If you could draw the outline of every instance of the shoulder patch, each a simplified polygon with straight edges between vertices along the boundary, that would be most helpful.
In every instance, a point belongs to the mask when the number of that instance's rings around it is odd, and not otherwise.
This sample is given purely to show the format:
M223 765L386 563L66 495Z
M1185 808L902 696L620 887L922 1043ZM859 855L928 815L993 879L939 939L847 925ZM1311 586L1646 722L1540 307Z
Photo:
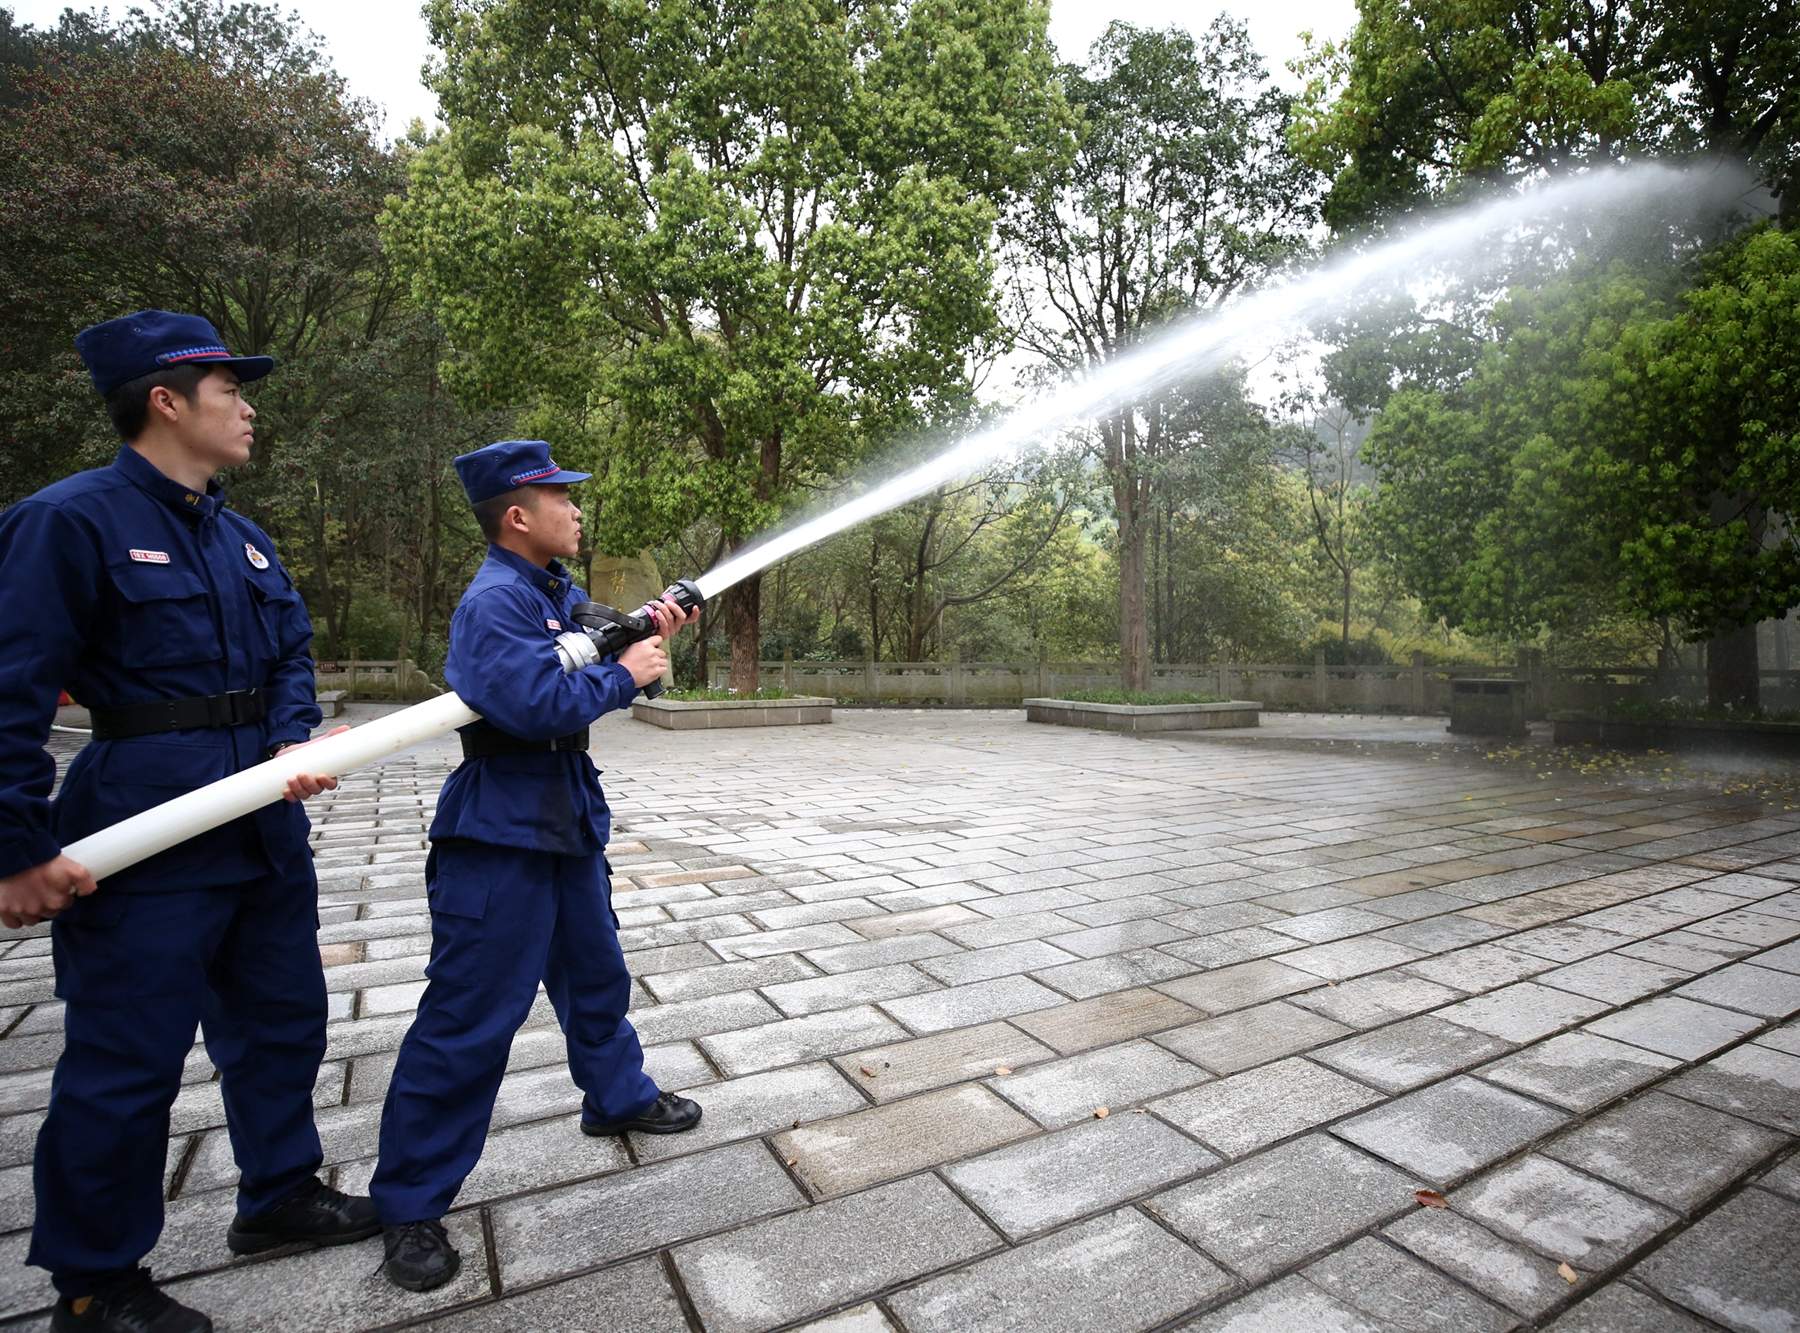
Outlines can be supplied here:
M251 542L245 542L244 550L248 563L253 567L259 570L266 570L271 566L268 558Z

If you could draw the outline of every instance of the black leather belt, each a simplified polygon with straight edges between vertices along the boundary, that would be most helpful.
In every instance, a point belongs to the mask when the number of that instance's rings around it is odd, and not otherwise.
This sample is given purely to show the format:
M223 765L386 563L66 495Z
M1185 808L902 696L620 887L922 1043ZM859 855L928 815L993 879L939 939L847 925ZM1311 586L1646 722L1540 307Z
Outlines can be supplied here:
M266 713L266 701L259 690L251 689L207 696L129 704L111 708L89 709L93 736L95 740L113 740L192 729L233 727L261 721Z
M476 723L459 732L464 758L468 759L506 755L544 753L563 751L587 751L590 747L590 735L587 729L553 738L534 740L518 737L485 723Z

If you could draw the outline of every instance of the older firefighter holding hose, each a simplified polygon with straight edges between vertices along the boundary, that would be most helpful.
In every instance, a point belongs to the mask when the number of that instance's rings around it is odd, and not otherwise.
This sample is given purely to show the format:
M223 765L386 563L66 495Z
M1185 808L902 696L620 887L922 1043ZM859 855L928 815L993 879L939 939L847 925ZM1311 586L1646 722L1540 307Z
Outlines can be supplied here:
M305 742L318 721L306 610L262 529L226 507L214 474L249 461L254 414L240 387L270 372L272 358L232 356L211 324L198 317L151 309L82 330L75 343L124 443L111 466L71 476L10 507L0 526L0 921L10 928L51 920L57 995L64 1001L64 1041L35 1155L36 1214L27 1262L48 1269L59 1294L52 1329L204 1333L212 1322L160 1292L140 1264L161 1231L169 1116L198 1023L217 1070L241 1182L227 1245L240 1255L292 1244L335 1245L371 1236L380 1228L372 1204L325 1187L311 1097L326 1045L326 993L316 939L317 888L300 799L336 784L326 776L300 773L287 783L287 798L96 883L61 847L84 835ZM62 686L90 708L94 733L51 801L55 766L43 748Z
M441 1221L481 1153L511 1045L543 982L565 1035L570 1073L583 1094L581 1128L589 1135L681 1132L699 1123L695 1102L660 1090L644 1071L641 1046L626 1016L631 983L616 931L605 857L611 817L596 770L587 754L590 724L660 678L668 665L660 637L645 638L586 668L565 674L556 639L576 627L576 608L587 599L560 562L579 553L582 517L568 490L590 474L561 470L542 441L503 441L455 459L459 476L490 546L452 619L445 677L482 720L461 729L464 761L446 781L430 831L433 847L426 871L433 935L428 987L399 1053L383 1111L378 1164L370 1188L385 1229L385 1273L402 1288L424 1292L453 1279L461 1263ZM668 596L647 608L662 636L677 631L691 616Z

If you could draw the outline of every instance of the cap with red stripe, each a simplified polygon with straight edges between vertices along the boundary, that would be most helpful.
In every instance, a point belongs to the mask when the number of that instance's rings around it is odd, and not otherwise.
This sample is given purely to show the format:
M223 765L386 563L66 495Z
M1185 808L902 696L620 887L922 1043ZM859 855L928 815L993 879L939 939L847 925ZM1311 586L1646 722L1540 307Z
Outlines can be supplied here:
M572 484L590 479L591 474L563 469L552 459L547 442L534 440L510 440L495 443L455 458L454 464L471 504L477 504L525 485Z
M215 327L201 316L149 309L91 326L76 334L75 345L97 390L103 395L133 380L170 367L187 364L217 365L231 369L242 383L265 377L275 366L273 357L232 355Z

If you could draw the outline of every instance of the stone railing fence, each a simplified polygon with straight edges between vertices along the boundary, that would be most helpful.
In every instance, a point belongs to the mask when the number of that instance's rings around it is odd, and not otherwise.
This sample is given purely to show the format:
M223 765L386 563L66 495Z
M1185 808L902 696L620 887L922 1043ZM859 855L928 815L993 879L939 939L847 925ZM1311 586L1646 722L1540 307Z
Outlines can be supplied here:
M1452 680L1467 678L1527 680L1529 716L1540 718L1561 710L1595 710L1620 702L1677 697L1696 700L1705 697L1705 673L1688 670L1663 671L1640 667L1550 668L1528 656L1515 665L1428 665L1421 654L1406 666L1329 666L1320 655L1312 663L1230 663L1154 664L1152 690L1202 692L1258 701L1273 709L1448 715ZM1054 662L880 662L871 660L799 661L790 658L761 663L762 682L798 693L833 697L841 704L886 704L964 707L1011 707L1028 697L1051 696L1066 690L1118 689L1117 664ZM1763 671L1763 706L1773 709L1800 706L1800 671ZM714 664L709 683L720 689L728 685L728 666Z
M415 663L409 659L320 660L315 663L316 688L319 692L344 691L346 698L367 700L417 701L434 697L444 691Z

